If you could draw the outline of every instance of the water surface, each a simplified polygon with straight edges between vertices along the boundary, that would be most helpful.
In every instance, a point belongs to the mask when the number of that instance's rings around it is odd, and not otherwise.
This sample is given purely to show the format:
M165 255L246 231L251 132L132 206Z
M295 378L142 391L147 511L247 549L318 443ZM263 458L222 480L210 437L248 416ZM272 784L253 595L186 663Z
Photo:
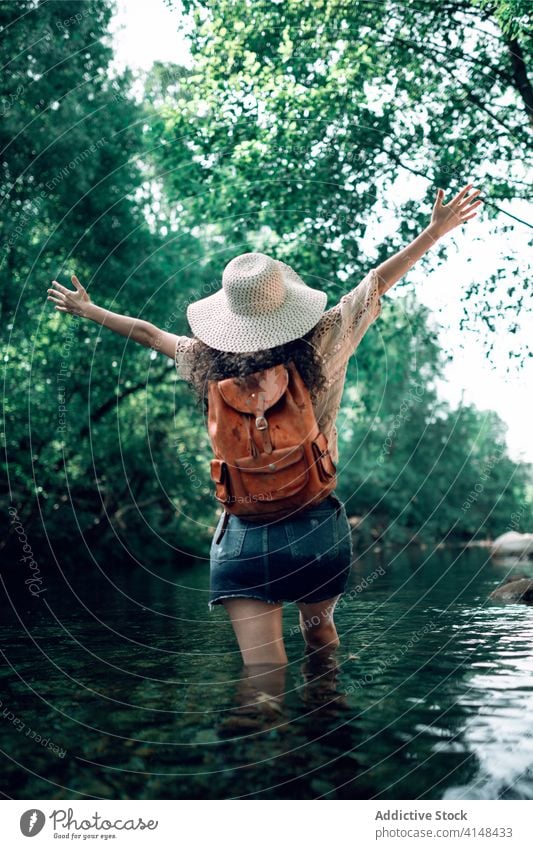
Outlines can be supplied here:
M3 794L11 798L218 798L533 799L533 743L530 733L533 708L533 607L488 603L488 595L509 573L509 565L495 565L483 550L389 550L366 554L355 562L345 598L335 615L342 643L335 668L322 667L305 658L294 605L287 605L284 615L289 664L285 677L273 682L251 682L242 675L239 652L223 609L207 609L208 567L205 561L161 571L147 559L143 567L78 561L61 567L40 561L43 593L33 599L14 560L4 573L1 643L3 655L0 719ZM533 573L533 563L516 571Z

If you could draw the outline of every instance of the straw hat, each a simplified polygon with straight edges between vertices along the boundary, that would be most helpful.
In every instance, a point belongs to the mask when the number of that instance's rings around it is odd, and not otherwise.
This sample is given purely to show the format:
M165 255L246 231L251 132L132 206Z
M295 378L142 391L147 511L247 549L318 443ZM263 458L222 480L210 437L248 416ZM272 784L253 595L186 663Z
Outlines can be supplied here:
M210 346L221 351L238 353L258 351L273 347L295 340L312 329L319 320L325 309L327 298L325 293L307 286L291 267L262 253L253 252L240 255L231 260L225 267L222 278L222 288L214 294L190 304L187 309L187 317L194 335Z

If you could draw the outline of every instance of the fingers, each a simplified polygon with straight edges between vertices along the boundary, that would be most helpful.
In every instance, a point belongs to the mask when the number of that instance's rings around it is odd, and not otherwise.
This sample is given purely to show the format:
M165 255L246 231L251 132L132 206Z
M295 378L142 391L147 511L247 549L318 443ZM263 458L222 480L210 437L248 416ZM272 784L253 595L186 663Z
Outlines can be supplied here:
M54 305L56 310L70 314L71 310L67 304L67 296L74 296L76 293L63 286L56 281L52 281L52 286L56 288L47 288L48 295L47 300L51 301ZM76 277L74 276L71 278L75 286L77 284L76 288L83 288Z
M473 187L473 184L468 184L459 191L455 197L451 202L457 205L463 209L467 207L476 196L480 194L481 190L476 188L472 193L468 194L469 189ZM481 203L482 201L478 201Z
M56 300L59 302L63 302L65 299L65 295L62 293L53 289L49 289L47 290L48 294L48 299L51 300Z
M459 214L461 223L468 221L473 218L477 215L477 211L472 211L483 201L479 200L466 207L461 208L458 214Z
M68 308L64 305L64 301L55 298L50 296L48 296L47 300L51 301L55 306L55 310L56 309L63 312L69 312Z
M470 188L472 188L473 184L467 184L448 202L447 206L457 205L461 203L464 199L465 195Z
M477 189L469 195L462 200L459 205L462 208L466 208L473 200L476 196L480 194L481 189ZM477 201L480 202L482 201Z
M78 290L82 290L83 288L79 280L76 275L71 275L71 280L74 285Z
M473 187L473 184L468 184L462 188L456 195L453 199L452 203L460 202L463 200L469 189Z
M481 191L480 189L476 189L468 195L469 190L473 187L473 184L466 184L446 206L449 208L453 208L455 213L460 217L461 221L468 220L471 216L468 219L464 217L466 213L470 213L480 205L483 201L482 199L474 200Z
M58 291L63 293L64 294L68 294L69 290L65 287L54 280L53 282L52 280L52 286L56 287L56 295ZM47 291L55 291L50 289Z
M477 200L477 201L462 207L462 212L469 212L484 202L481 200Z

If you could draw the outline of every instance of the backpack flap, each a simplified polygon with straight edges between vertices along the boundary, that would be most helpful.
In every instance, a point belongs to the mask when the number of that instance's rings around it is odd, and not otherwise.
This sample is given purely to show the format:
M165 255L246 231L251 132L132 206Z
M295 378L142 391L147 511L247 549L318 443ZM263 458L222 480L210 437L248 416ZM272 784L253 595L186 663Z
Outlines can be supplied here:
M239 478L239 487L246 493L252 502L281 500L302 490L308 481L309 473L303 445L293 447L276 449L269 454L261 454L256 457L252 456L237 459L232 467L232 474L237 474Z
M224 401L235 410L252 415L256 418L263 416L268 409L278 402L287 389L289 376L286 368L282 365L278 365L242 378L229 378L218 382L218 387Z
M262 450L270 454L273 450L265 413L278 402L287 390L289 375L287 369L282 365L277 365L270 368L254 373L243 378L229 378L218 382L218 389L225 403L236 411L246 414L250 417L247 422L247 427L253 455L257 453L252 430L257 433ZM255 421L255 429L251 425L252 416Z

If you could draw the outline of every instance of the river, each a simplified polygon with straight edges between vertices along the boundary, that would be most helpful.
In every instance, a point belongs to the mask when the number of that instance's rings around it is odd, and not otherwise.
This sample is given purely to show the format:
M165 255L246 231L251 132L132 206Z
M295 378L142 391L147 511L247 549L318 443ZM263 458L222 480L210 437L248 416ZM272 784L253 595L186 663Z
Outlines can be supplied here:
M509 567L495 564L483 549L423 551L411 548L368 553L356 560L346 594L335 615L341 642L335 666L322 667L305 658L294 605L287 605L284 616L289 665L272 688L262 689L259 719L253 704L259 688L242 674L240 656L224 610L207 611L208 567L206 560L162 569L147 556L143 564L96 563L83 555L60 566L40 561L40 595L31 596L18 562L4 570L1 639L3 658L0 716L3 794L19 799L164 798L533 799L533 742L530 731L533 712L533 607L488 602L488 595L509 573ZM514 570L533 574L533 563Z

